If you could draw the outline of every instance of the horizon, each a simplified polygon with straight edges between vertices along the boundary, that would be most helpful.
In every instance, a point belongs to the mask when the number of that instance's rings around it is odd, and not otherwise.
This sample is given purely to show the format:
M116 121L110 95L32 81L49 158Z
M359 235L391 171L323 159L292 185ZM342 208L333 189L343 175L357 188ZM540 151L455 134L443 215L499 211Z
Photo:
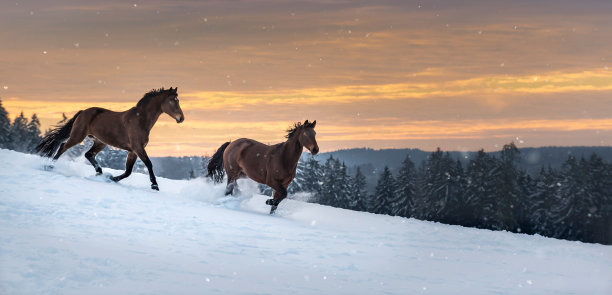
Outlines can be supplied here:
M442 150L449 151L494 151L513 141L519 148L557 146L610 146L612 137L612 51L611 3L596 1L569 2L547 1L480 2L430 1L303 1L263 0L243 2L112 1L93 3L74 0L44 1L0 3L1 39L8 40L0 50L0 99L12 119L22 111L27 118L37 112L43 132L61 119L62 112L70 117L79 110L96 106L116 111L128 110L150 89L177 87L186 122L178 125L164 113L152 130L147 151L152 157L210 155L224 142L245 137L268 143L284 142L285 129L296 121L317 120L317 138L322 153L354 148Z
M380 151L397 150L416 150L428 153L434 153L438 148L431 150L427 150L416 147L392 148L382 148L378 149L365 147L353 147L351 148L346 148L322 152L321 152L314 156L315 157L319 155L338 152L356 150L371 150L376 152ZM612 146L595 146L577 145L572 146L516 146L519 150L526 149L560 148L612 148ZM193 154L191 155L172 155L152 156L156 158L169 157L210 157L210 154L203 154L197 155ZM440 148L441 152L460 153L476 153L482 149L473 150L446 150ZM499 149L487 150L483 149L487 153L491 153L500 152L504 146L500 146ZM310 152L304 149L302 153L303 154L311 155Z

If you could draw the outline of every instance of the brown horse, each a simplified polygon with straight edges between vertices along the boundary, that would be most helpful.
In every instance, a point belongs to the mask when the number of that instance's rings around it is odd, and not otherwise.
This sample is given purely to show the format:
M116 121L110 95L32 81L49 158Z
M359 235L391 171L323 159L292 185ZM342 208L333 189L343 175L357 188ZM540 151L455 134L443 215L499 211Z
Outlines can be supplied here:
M282 143L270 146L251 139L242 138L231 142L224 143L213 156L208 165L208 176L218 183L223 180L224 168L227 175L226 195L232 194L238 178L246 176L259 183L269 185L274 191L273 199L266 200L266 204L271 205L270 215L274 213L278 205L287 195L287 188L295 176L298 161L305 146L314 156L318 153L319 148L315 138L316 134L315 130L316 120L311 123L307 120L303 123L297 123L291 128L287 130L287 141Z
M162 113L168 114L179 123L184 122L184 116L179 104L177 90L171 88L166 90L162 88L157 90L153 90L145 94L135 107L123 112L115 112L102 108L94 107L79 111L68 121L63 125L58 126L42 138L36 149L37 153L47 157L52 157L55 161L68 149L84 140L88 136L93 139L93 145L84 155L94 167L98 175L103 171L95 159L96 155L108 145L129 151L126 161L126 172L116 177L110 177L113 181L117 182L129 176L138 156L148 168L152 189L159 190L150 160L145 150L149 137L150 131Z

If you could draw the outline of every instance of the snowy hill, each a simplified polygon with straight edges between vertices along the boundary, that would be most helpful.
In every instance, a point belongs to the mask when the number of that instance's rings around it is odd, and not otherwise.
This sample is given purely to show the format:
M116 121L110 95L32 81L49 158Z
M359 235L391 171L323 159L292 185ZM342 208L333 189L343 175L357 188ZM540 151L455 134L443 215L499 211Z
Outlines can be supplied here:
M612 294L612 247L517 234L459 227L402 218L350 211L290 200L280 205L277 216L269 216L264 196L254 194L255 184L243 181L241 197L223 197L224 186L211 184L202 179L187 181L158 178L161 192L150 191L147 175L135 174L118 184L105 182L103 177L94 177L94 170L82 160L75 162L60 160L53 171L43 171L45 159L0 149L0 294ZM107 169L106 173L119 174Z

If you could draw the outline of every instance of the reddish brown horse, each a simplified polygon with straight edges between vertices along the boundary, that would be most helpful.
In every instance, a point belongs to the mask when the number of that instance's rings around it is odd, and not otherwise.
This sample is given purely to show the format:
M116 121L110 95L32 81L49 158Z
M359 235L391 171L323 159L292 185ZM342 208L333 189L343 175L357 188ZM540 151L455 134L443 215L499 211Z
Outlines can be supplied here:
M98 175L103 173L95 158L96 154L109 145L129 151L126 161L126 172L110 179L116 182L129 176L138 156L148 169L151 182L151 189L159 190L150 160L145 150L149 137L150 131L162 113L168 114L179 123L183 122L184 116L179 104L177 90L171 88L166 90L162 88L157 90L153 90L145 94L135 107L123 112L115 112L102 108L94 107L77 112L74 117L67 121L64 125L58 126L46 135L43 138L36 148L37 153L47 157L52 157L55 161L68 149L84 140L87 135L93 139L93 145L84 155L94 167Z
M305 146L314 156L318 153L319 148L315 138L316 134L315 130L316 120L311 123L307 120L303 123L297 123L291 128L287 130L287 141L282 143L270 146L251 139L242 138L231 142L224 143L213 156L208 165L208 176L218 183L223 180L225 170L227 177L226 195L232 194L238 178L246 176L257 182L270 186L274 191L273 199L266 200L266 204L271 205L270 215L274 213L278 205L287 195L287 188L295 176L298 161Z

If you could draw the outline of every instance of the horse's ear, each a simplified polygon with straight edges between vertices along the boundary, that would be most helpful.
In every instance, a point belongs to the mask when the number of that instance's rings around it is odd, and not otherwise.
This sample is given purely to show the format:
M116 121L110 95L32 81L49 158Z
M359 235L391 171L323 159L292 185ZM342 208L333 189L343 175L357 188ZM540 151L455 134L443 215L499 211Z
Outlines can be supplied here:
M305 126L308 126L306 125L310 124L308 120L304 120L306 121L302 124Z
M175 87L174 90L175 93L177 93L178 87Z
M314 128L315 128L316 124L316 120L315 120L311 123L311 127Z

